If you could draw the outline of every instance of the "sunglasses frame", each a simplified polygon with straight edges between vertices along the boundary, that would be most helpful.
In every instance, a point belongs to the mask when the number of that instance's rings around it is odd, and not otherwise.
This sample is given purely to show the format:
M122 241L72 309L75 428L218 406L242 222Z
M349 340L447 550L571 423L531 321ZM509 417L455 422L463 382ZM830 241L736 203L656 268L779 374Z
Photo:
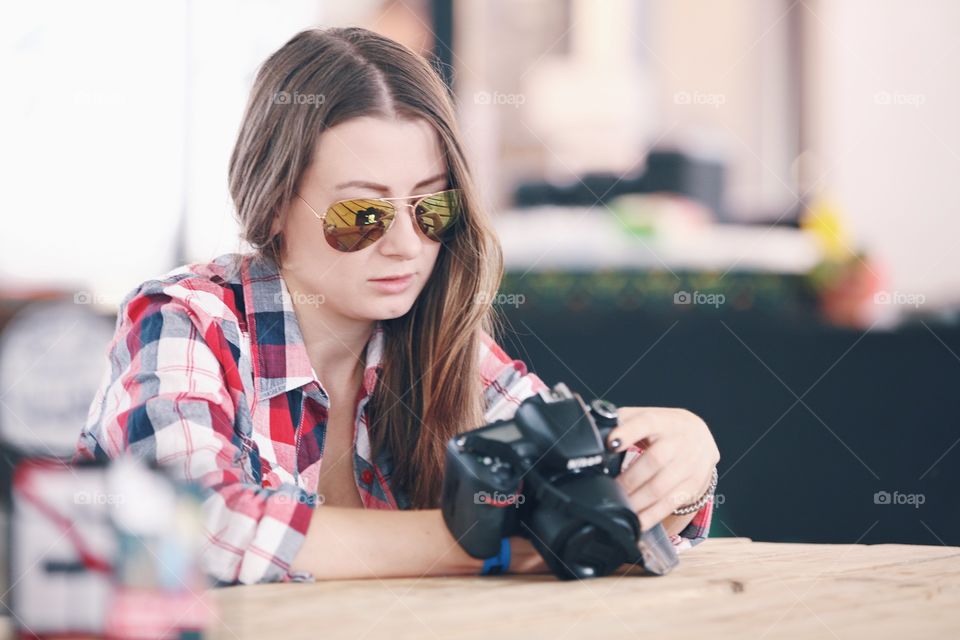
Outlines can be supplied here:
M390 203L394 208L395 213L383 231L383 235L365 248L372 246L381 240L391 229L397 217L397 207L391 203L395 201L401 201L415 199L410 205L415 224L420 231L429 239L434 242L440 242L429 237L422 229L416 215L416 207L423 200L429 197L448 192L455 192L462 197L463 193L463 188L451 188L424 194L419 194L400 197L380 197L366 198L358 197L341 199L330 204L322 215L317 212L298 192L294 193L311 211L318 220L324 222L327 215L333 207L346 202L361 201L385 201ZM333 246L325 231L324 234L330 246L345 253L351 253L362 249L345 250Z

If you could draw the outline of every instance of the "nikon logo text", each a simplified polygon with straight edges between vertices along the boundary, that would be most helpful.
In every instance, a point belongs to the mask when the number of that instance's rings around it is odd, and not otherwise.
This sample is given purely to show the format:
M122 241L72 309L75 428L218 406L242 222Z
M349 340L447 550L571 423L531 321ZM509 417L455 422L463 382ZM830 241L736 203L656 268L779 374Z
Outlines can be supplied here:
M567 469L570 470L580 469L598 464L602 461L602 456L598 454L593 456L588 456L570 459L567 463Z

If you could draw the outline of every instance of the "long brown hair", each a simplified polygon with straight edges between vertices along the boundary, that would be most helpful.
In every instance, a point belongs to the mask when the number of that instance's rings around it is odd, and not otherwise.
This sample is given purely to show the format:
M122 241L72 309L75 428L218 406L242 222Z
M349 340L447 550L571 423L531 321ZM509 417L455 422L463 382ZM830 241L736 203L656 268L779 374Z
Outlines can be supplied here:
M260 256L281 262L282 237L271 234L273 220L289 203L313 153L315 141L324 130L354 117L375 116L425 120L436 129L446 161L450 188L464 189L464 213L455 233L443 244L431 277L410 311L402 317L384 321L386 343L380 381L369 406L371 444L375 458L384 446L393 457L392 489L406 492L414 508L432 508L439 505L446 441L455 434L483 424L483 391L479 373L480 331L493 334L496 320L491 303L502 276L502 249L472 184L448 90L438 73L425 59L399 43L360 27L303 30L268 58L258 72L229 166L229 186L246 239Z

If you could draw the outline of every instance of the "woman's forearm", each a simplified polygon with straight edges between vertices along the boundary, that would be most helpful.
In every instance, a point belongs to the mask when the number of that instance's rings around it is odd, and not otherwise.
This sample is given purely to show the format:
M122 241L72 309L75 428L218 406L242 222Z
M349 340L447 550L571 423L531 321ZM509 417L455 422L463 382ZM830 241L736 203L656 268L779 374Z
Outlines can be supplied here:
M461 548L444 523L441 509L386 511L329 506L320 506L315 510L303 544L290 569L297 571L309 571L318 579L386 578L454 575L478 575L481 571L484 561L470 556ZM511 538L511 573L539 572L546 569L529 543L521 538Z

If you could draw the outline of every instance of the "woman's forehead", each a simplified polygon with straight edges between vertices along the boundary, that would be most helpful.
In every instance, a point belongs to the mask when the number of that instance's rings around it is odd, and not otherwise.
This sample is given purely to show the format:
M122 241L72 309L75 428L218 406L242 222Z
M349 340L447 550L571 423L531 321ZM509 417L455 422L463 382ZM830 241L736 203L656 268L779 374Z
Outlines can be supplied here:
M425 180L447 172L438 134L426 120L391 119L363 117L349 120L324 131L319 138L314 154L311 173L312 178L322 181L325 187L331 189L336 185L358 181L383 186L394 192L401 194L418 186Z

